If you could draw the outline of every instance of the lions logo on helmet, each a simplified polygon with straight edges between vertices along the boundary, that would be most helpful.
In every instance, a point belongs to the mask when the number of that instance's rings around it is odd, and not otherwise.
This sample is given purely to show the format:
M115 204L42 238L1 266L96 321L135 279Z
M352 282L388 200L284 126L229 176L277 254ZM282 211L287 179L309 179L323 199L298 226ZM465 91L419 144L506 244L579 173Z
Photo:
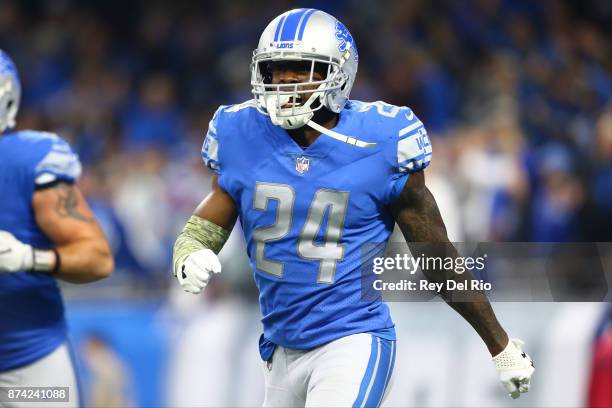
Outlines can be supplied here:
M358 52L354 41L352 36L344 24L337 20L336 23L336 37L339 41L338 48L340 51L344 52L350 43L350 47L354 49L354 58L355 62L358 62Z

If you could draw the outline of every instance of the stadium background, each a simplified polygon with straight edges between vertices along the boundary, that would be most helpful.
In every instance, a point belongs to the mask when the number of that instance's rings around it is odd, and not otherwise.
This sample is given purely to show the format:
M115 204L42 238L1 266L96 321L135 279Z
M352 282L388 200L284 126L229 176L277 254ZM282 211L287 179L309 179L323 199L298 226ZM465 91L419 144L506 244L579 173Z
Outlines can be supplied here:
M278 0L264 2L67 1L0 0L0 47L14 57L25 89L17 127L57 131L73 145L85 164L80 184L114 248L118 268L111 279L89 286L64 285L69 322L80 361L87 401L95 406L224 405L259 405L262 399L261 363L256 352L260 327L254 288L239 233L235 233L222 253L224 271L201 297L183 294L169 274L172 241L200 199L209 191L210 177L198 154L209 119L218 105L250 99L249 62L261 30L278 13L301 6L318 7L338 17L351 30L360 52L359 74L351 97L367 101L379 100L412 107L428 128L436 155L426 174L454 241L612 241L612 57L610 31L612 3L604 0L503 1L499 0L294 2ZM485 349L470 328L441 303L392 304L400 338L395 386L388 401L389 406L502 406L511 404L498 384ZM512 406L585 406L596 330L604 308L601 304L499 303L494 306L510 332L522 336L539 364L530 393Z

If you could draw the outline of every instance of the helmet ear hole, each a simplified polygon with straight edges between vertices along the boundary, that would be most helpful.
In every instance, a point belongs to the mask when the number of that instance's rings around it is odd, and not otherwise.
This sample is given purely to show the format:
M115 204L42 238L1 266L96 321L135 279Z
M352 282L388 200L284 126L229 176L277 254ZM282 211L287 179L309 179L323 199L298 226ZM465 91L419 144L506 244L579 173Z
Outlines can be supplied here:
M12 107L14 104L14 100L9 100L6 105L7 110L12 108Z

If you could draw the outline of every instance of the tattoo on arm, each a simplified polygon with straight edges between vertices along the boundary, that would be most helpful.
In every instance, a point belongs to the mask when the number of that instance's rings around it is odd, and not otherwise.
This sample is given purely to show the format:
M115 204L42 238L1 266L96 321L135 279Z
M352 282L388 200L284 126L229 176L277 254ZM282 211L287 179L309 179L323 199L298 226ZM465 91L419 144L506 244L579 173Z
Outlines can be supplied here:
M435 199L425 184L423 172L412 174L398 200L391 206L391 210L412 252L418 251L428 257L457 257L458 253L448 239L447 232ZM454 299L454 292L442 290L439 295L472 326L484 341L492 355L501 352L507 343L507 336L497 319L486 296L482 292L474 290L461 292L460 299ZM427 279L434 282L444 282L451 279L460 282L475 279L469 271L459 274L453 271L430 269L422 271Z
M94 222L94 217L89 217L81 213L78 208L78 198L73 186L65 183L58 183L54 190L58 198L56 209L56 213L63 218L72 218L83 222L90 223Z

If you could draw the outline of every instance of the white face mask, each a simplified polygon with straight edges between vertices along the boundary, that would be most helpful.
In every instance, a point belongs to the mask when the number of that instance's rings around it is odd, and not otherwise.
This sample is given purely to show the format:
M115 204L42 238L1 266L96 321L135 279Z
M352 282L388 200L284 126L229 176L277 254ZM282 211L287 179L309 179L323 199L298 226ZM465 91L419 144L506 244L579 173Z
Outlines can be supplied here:
M276 93L271 93L264 96L266 109L270 116L272 123L285 129L296 129L305 125L313 118L315 110L310 108L313 102L322 95L321 89L324 85L320 85L318 89L306 91L307 92L314 92L307 101L300 105L296 105L293 101L299 100L299 95L297 90L293 95ZM289 107L282 107L289 104L293 105Z
M20 94L20 88L18 82L13 76L6 74L0 74L0 133L8 129L12 129L15 125L15 120L19 106Z
M261 56L253 61L252 68L252 79L253 93L259 109L270 115L274 124L287 129L294 129L304 125L311 119L315 111L324 107L337 113L341 110L343 106L332 106L327 102L334 99L330 97L339 93L349 78L342 72L343 60L337 61L326 60L314 55L301 55L286 55L281 58L270 55ZM290 62L302 62L310 72L310 76L303 82L298 83L272 84L270 77L271 73L265 73L260 70L261 66L267 63L278 62L284 60ZM317 70L323 77L315 81L315 68L319 63L327 67L326 71ZM292 101L311 94L309 98L300 105L286 106Z

